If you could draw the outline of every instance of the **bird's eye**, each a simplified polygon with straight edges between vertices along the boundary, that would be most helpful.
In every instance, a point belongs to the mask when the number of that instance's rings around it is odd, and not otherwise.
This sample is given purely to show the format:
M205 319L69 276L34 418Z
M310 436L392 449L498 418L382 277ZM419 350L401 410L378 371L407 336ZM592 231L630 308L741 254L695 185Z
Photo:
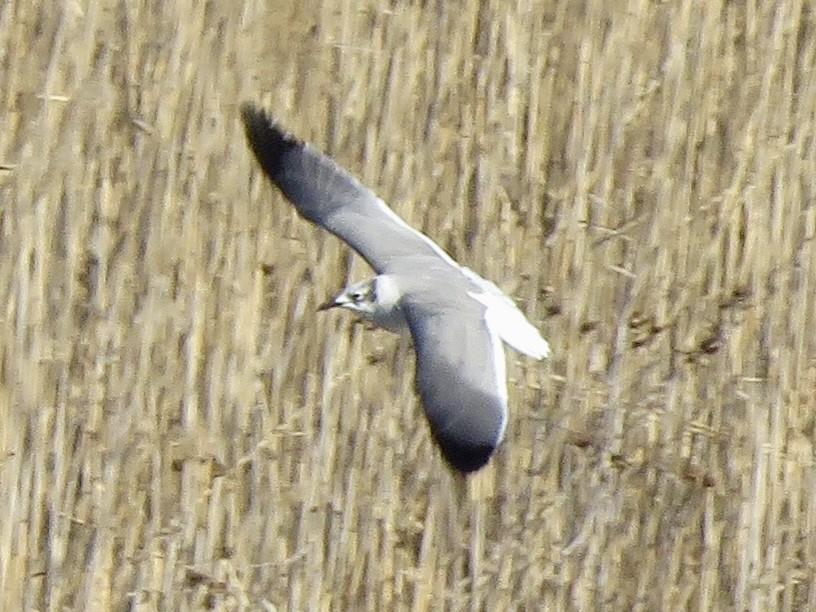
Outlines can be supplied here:
M364 296L363 292L359 291L355 291L352 295L352 300L356 303L363 301Z

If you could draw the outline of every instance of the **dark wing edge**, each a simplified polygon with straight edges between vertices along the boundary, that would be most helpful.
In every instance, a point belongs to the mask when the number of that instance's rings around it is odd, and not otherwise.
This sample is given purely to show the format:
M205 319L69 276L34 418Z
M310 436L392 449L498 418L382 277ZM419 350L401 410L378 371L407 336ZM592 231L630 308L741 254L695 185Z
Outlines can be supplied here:
M413 308L408 304L403 306L414 341L416 356L416 387L433 435L447 463L457 470L467 473L479 470L488 462L503 438L507 415L505 358L501 340L488 327L484 319L472 316L476 308L465 313L452 311L430 314L421 307Z
M276 184L283 172L283 159L288 152L303 147L304 143L289 135L269 116L262 110L248 103L241 105L241 115L244 126L245 133L251 149L265 172Z
M246 102L241 108L241 114L248 143L254 155L260 164L264 172L294 205L299 214L315 224L322 225L317 206L310 205L310 201L314 202L322 196L317 189L307 190L303 188L302 181L294 181L287 177L287 168L291 166L292 160L297 158L299 164L304 164L302 158L307 144L289 134L270 116L264 111Z

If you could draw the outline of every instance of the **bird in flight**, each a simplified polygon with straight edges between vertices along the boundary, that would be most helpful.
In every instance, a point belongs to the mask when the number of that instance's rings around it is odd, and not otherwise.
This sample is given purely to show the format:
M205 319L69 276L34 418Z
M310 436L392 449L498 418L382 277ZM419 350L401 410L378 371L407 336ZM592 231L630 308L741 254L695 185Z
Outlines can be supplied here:
M456 262L432 240L403 221L381 199L323 153L285 132L265 111L246 103L241 112L248 143L264 172L305 219L333 233L357 252L378 274L372 278L346 287L320 308L342 307L388 331L411 334L416 355L415 384L433 435L445 460L456 470L467 473L485 466L504 436L507 419L507 389L505 355L502 342L537 360L548 357L550 346L509 297L494 284Z

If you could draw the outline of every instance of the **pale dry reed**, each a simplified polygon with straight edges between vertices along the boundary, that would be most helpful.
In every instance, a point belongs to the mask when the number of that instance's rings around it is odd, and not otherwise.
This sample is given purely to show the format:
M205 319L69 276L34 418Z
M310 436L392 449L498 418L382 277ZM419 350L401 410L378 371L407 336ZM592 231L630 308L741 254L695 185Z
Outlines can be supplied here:
M3 309L0 321L0 608L55 610L155 609L400 610L801 610L816 609L816 472L814 468L816 328L816 14L810 2L501 1L430 2L23 1L0 2L0 273ZM263 102L292 130L330 152L463 263L503 285L543 329L555 352L548 368L510 356L511 418L506 442L492 463L462 490L433 448L412 388L413 360L408 343L314 310L322 298L367 271L339 242L304 223L258 174L243 137L236 109L246 100Z

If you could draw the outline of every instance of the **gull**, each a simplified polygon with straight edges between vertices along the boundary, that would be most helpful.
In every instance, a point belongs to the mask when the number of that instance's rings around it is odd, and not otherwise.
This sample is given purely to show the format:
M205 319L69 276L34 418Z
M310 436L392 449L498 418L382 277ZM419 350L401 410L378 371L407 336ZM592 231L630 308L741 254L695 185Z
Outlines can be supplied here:
M248 143L266 175L293 205L300 216L334 234L356 251L378 273L373 278L348 286L320 307L321 311L335 307L344 308L379 327L412 337L416 358L415 384L435 441L448 464L462 473L474 472L485 465L503 439L507 421L507 388L504 343L537 360L549 357L550 346L509 297L494 284L456 262L431 239L408 225L369 189L324 154L286 132L269 114L253 105L244 104L241 111Z

